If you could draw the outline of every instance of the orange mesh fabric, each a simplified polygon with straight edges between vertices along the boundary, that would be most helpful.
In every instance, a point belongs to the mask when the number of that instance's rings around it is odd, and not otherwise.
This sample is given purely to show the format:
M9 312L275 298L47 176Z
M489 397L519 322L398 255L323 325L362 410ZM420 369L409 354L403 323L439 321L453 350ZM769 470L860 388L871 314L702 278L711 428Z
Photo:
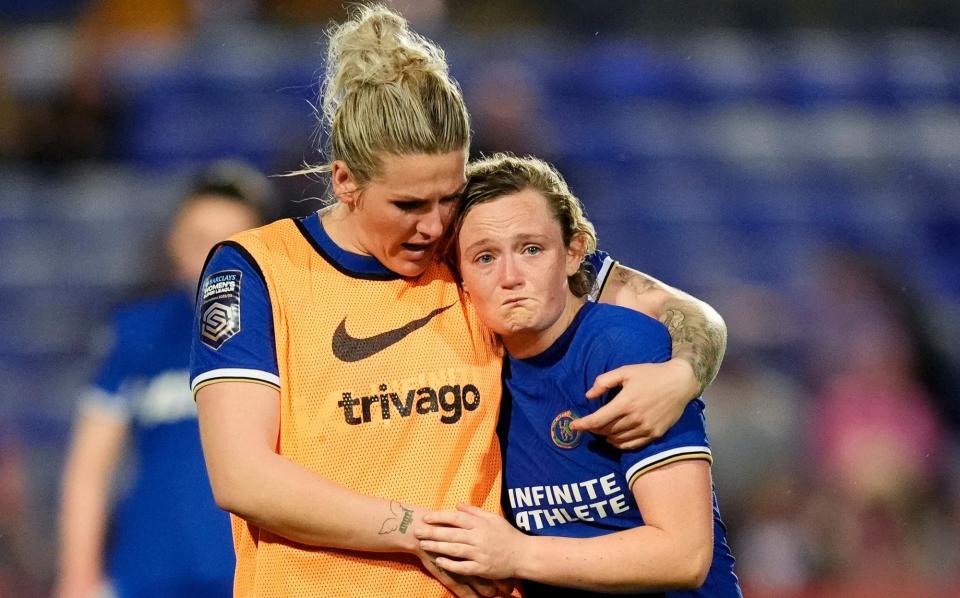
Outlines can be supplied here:
M501 392L500 373L501 356L444 265L433 265L415 282L362 280L340 273L317 252L290 219L235 236L262 268L272 304L281 390L279 453L325 477L361 493L439 509L452 509L460 501L499 511L501 456L495 434ZM237 554L236 596L338 597L361 596L422 598L449 595L445 588L408 555L374 554L306 547L286 540L234 517L234 536ZM364 339L407 326L413 330L367 357L375 345L350 346L346 362L333 354L333 338L340 324L351 338Z

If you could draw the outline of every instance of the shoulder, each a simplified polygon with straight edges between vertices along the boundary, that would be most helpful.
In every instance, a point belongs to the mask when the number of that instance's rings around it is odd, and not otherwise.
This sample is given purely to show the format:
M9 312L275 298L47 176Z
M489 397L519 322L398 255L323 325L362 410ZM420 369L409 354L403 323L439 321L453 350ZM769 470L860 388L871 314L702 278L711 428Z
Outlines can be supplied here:
M666 327L659 321L639 312L614 305L602 304L596 304L591 306L590 312L585 317L582 326L591 338L599 342L603 342L629 340L633 343L645 343L653 345L670 345L670 336Z
M141 334L154 330L162 330L168 320L186 314L192 314L192 302L190 296L185 292L178 290L168 290L168 291L129 301L118 306L114 312L114 324L118 334Z
M284 218L255 228L249 229L232 235L229 240L241 243L248 242L267 242L275 237L282 236L292 233L299 233L298 221L293 218Z
M301 250L310 245L309 236L303 231L302 226L298 221L292 218L285 218L262 226L237 233L214 246L208 261L222 259L221 254L236 259L241 259L249 263L253 268L258 269L261 262L268 262L275 257L288 253L298 244L302 244Z
M579 349L577 353L581 361L590 365L592 373L600 373L623 365L643 363L657 363L669 360L671 353L671 340L666 328L658 321L638 312L612 305L587 303L585 308L589 310L586 314L577 332L575 343Z
M189 332L193 316L193 300L188 291L179 290L170 291L128 302L116 308L111 326L108 330L111 349L103 370L112 372L109 377L132 375L136 373L146 375L179 361L177 355L185 354L189 347Z
M442 259L434 259L425 271L420 277L421 280L429 282L438 281L447 284L457 284L456 278L447 262Z
M616 262L609 254L602 250L598 250L593 253L585 257L585 261L590 267L594 276L594 281L591 289L588 295L588 300L592 302L596 302L602 293L610 273Z
M291 245L291 237L284 234L291 232L303 241L303 237L292 219L285 219L258 228L244 231L216 244L211 250L201 276L199 292L202 298L211 285L225 282L224 276L231 277L236 284L242 282L244 287L249 286L251 277L265 283L266 279L263 273L272 271L276 261ZM239 286L233 290L239 291Z

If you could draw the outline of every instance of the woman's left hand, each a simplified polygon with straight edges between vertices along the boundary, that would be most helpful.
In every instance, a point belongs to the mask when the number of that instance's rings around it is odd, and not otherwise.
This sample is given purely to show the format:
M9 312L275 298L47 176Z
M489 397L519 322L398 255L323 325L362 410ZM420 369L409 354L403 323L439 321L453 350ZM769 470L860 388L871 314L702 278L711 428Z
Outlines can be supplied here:
M430 513L423 518L424 524L416 528L415 533L423 550L438 555L435 561L438 566L453 573L499 580L514 577L518 559L522 553L524 543L527 537L513 527L502 517L470 505L459 504L456 511Z
M593 413L573 421L570 428L576 431L587 431L606 437L610 444L621 450L630 450L639 448L662 436L679 419L688 403L695 397L700 388L689 362L675 358L664 363L627 365L607 372L597 377L593 387L586 393L587 399L597 399L612 388L622 386L621 391L608 403Z

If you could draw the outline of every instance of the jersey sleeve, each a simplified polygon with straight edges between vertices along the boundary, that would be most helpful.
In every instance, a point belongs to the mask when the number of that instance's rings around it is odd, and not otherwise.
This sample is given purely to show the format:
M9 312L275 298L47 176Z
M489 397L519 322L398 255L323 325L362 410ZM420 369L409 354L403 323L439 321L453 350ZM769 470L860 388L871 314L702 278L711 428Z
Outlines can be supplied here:
M689 459L704 459L712 462L712 454L706 434L704 412L704 403L698 398L688 404L680 418L663 436L641 449L621 452L621 467L630 488L641 475L659 467L677 461Z
M133 353L126 346L130 336L128 323L122 312L115 315L107 331L110 338L110 348L94 380L83 392L79 398L78 406L81 411L94 410L98 413L114 417L119 420L126 421L130 420L132 409L132 396L127 392L128 384L135 368Z
M195 396L199 389L209 384L226 381L246 381L265 384L275 388L280 387L274 338L273 317L270 298L259 266L241 246L227 243L218 248L205 267L198 290L194 322L190 363L191 389Z
M607 278L616 262L609 254L601 250L598 250L593 253L586 256L586 260L591 266L596 274L595 282L587 296L587 300L597 302L607 281Z
M703 401L696 399L688 404L680 418L662 437L637 450L622 451L620 455L621 470L630 488L638 477L658 467L683 459L704 459L712 461L712 455L706 434ZM602 363L594 362L592 367L598 373L626 365L642 363L663 363L671 357L671 339L666 329L660 322L648 317L632 313L617 321L598 337L593 352L601 355ZM615 396L615 390L601 400L605 403Z

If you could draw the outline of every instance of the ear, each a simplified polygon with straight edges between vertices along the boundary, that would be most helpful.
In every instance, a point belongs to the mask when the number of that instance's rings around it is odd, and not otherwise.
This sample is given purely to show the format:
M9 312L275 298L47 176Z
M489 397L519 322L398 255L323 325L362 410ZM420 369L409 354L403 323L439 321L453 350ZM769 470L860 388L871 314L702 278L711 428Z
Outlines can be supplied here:
M331 166L331 184L333 192L339 201L349 205L355 203L359 196L359 187L356 183L350 170L344 161L340 160L335 160Z
M453 259L455 263L451 265L451 269L455 272L454 276L458 283L460 288L465 295L469 296L469 289L466 281L463 275L462 268L460 268L460 260L458 244L454 244L451 250L447 251L455 253Z
M574 275L579 269L584 259L585 245L585 240L582 235L576 234L572 239L567 249L566 268L566 273L568 277Z

